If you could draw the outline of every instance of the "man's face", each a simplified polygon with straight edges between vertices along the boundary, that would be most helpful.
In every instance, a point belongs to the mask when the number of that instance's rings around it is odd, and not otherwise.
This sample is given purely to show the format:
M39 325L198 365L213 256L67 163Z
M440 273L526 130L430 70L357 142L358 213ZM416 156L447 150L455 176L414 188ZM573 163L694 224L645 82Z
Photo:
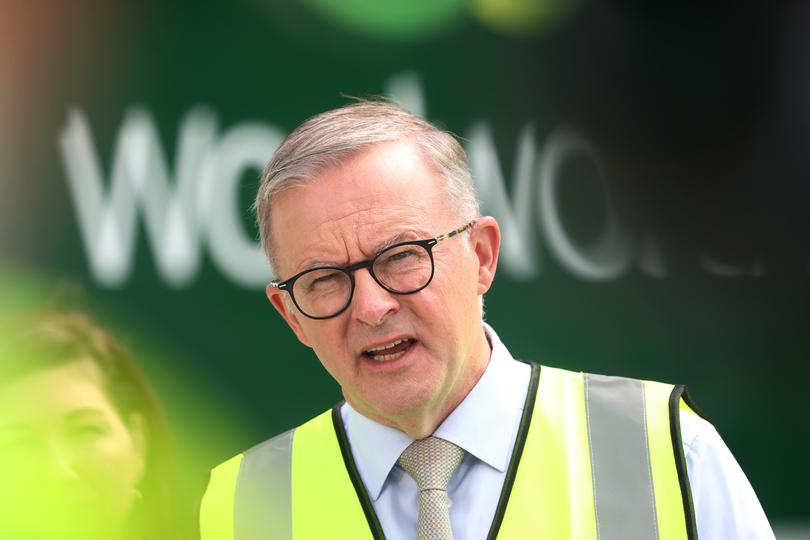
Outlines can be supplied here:
M280 291L267 287L268 296L302 342L312 348L328 372L338 381L349 404L368 416L392 419L425 410L440 410L445 402L457 403L474 383L489 358L482 329L479 296L487 290L494 275L498 243L497 225L492 218L481 218L472 231L438 244L433 250L436 272L428 287L410 296L389 293L376 283L365 268L355 272L355 292L348 310L329 320L311 320L296 310ZM373 257L384 247L394 242L425 239L443 234L463 225L449 208L441 178L409 142L391 142L374 145L333 168L327 169L307 184L279 194L274 201L270 216L279 275L283 279L314 266L332 265L341 266ZM402 339L394 355L370 354L368 350L393 344Z

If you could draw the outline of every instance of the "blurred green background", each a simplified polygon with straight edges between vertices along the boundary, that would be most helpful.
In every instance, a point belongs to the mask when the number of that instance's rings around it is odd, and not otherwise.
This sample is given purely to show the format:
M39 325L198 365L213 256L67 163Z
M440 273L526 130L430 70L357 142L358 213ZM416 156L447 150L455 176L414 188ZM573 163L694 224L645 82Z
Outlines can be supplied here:
M308 349L300 346L264 297L262 284L269 278L249 209L261 168L283 136L307 117L360 96L387 95L464 139L485 211L500 219L505 235L499 275L487 301L487 318L515 356L561 367L689 384L696 401L717 427L752 482L770 519L788 535L807 534L810 516L803 487L808 481L807 453L808 307L810 276L810 40L806 31L810 10L803 5L721 8L653 7L644 3L577 0L300 0L133 2L4 2L0 19L0 315L69 303L93 312L141 359L167 409L189 482L226 457L309 418L341 398L338 390Z

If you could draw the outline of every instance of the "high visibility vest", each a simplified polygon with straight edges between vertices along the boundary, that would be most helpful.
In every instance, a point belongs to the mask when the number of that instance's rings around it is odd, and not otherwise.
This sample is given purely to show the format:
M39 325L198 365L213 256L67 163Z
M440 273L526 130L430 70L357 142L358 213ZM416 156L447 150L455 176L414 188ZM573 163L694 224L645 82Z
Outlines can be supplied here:
M684 400L684 387L625 378L587 374L534 365L518 434L488 539L621 540L694 540L697 536L680 434L680 411L695 414ZM200 510L201 540L327 539L366 540L386 538L354 462L338 405L301 426L269 440L214 468Z

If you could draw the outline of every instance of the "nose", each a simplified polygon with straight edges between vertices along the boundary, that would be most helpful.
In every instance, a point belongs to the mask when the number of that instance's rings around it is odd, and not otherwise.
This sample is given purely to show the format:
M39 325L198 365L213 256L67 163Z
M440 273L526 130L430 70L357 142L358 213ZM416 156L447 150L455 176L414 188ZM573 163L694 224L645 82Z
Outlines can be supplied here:
M51 441L48 451L47 458L47 462L48 471L52 478L69 481L76 480L79 478L74 462L74 456L69 448L57 441Z
M395 295L382 288L373 278L367 268L357 270L354 274L355 284L351 310L355 319L367 325L375 327L380 325L389 314L398 311L400 304Z

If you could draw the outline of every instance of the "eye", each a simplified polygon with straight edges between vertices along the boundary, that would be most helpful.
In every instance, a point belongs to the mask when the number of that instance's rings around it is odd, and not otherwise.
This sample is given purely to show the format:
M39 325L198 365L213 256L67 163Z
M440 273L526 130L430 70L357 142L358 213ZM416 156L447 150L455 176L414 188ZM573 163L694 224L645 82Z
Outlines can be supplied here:
M405 259L409 257L416 256L416 250L408 250L406 251L402 251L394 254L390 256L389 260L395 261Z
M318 284L327 283L336 279L336 273L331 273L331 274L320 276L313 280L312 284L316 285Z
M342 274L336 271L320 271L312 273L305 281L305 288L306 292L314 292L331 289L337 286L341 282Z
M72 426L67 430L67 434L70 439L77 441L82 441L93 440L105 436L108 431L106 427L99 424L88 423L86 424L81 424Z
M391 253L385 253L382 262L384 264L400 263L418 257L418 253L417 249L411 248L402 248L398 250L395 250Z
M29 433L5 433L0 435L0 453L11 453L33 447L36 441L35 437Z

